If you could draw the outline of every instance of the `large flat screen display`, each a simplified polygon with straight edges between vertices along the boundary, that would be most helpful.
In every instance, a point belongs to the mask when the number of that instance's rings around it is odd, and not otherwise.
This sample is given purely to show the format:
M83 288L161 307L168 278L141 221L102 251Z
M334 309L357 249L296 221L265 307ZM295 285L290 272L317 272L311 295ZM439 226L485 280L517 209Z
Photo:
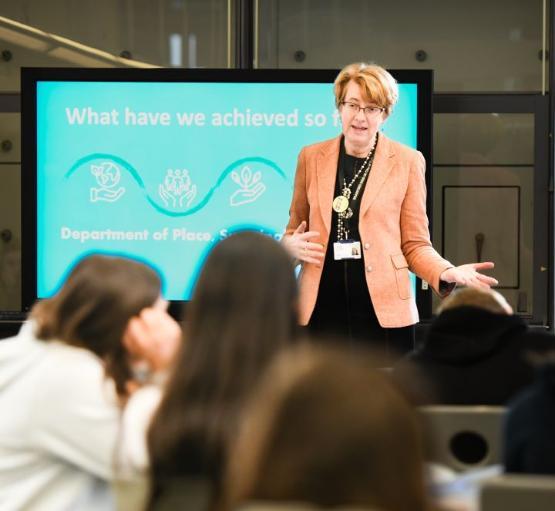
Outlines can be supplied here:
M339 116L334 104L333 80L338 71L308 71L27 69L23 70L24 197L24 301L28 307L34 299L48 297L57 291L67 272L82 256L94 252L118 253L146 261L159 270L164 282L164 297L178 301L188 300L200 266L211 245L236 230L251 228L280 239L287 221L298 152L303 146L336 136L341 132ZM430 76L428 72L392 72L399 82L400 100L382 129L389 137L429 154L429 114Z

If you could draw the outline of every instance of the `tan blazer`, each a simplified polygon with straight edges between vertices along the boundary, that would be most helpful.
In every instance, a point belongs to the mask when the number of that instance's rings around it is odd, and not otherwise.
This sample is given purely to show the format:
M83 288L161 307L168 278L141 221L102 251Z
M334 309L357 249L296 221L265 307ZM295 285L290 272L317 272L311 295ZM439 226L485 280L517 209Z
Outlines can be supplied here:
M426 210L425 161L420 152L393 141L380 134L372 168L360 204L359 226L367 286L380 326L392 328L406 326L416 323L419 318L410 283L409 269L431 285L439 293L439 277L444 270L453 266L435 251L430 242ZM340 137L302 148L299 154L289 220L285 234L291 234L303 220L307 221L308 229L320 232L321 236L320 242L326 246L330 237L333 198L338 162ZM304 325L308 323L315 306L323 265L303 263L300 278L300 322Z

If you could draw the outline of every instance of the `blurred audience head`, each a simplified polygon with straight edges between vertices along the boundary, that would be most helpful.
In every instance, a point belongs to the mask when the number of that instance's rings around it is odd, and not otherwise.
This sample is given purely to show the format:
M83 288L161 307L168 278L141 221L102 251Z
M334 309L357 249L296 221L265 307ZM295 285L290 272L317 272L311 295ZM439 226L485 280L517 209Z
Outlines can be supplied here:
M206 342L221 344L222 339L230 338L229 351L247 349L258 358L267 359L267 352L274 353L276 344L287 344L297 329L297 286L294 274L293 262L278 242L267 236L253 232L248 231L234 234L217 244L207 257L195 287L192 301L187 311L186 337L196 344L199 336ZM228 360L222 352L222 360ZM210 349L204 344L203 349Z
M504 296L492 289L481 289L468 287L456 290L443 300L436 312L439 314L445 311L461 307L473 307L482 309L490 312L496 314L512 315L513 311Z
M302 346L284 353L272 364L245 410L237 440L231 451L227 485L227 505L230 509L249 502L295 502L323 508L348 507L379 509L385 511L420 511L429 508L425 492L423 450L419 421L415 410L402 391L390 380L387 372L375 369L376 362L366 353L348 353L337 349Z
M252 389L263 370L278 350L298 340L297 291L293 262L281 245L272 238L253 232L241 232L224 239L210 252L200 273L186 314L185 327L185 339L164 397L149 431L148 442L153 478L151 504L164 493L165 481L177 475L188 477L204 477L213 484L215 494L219 493L222 469L225 463L228 438L235 433L237 414L246 394Z
M129 355L122 341L131 318L139 314L143 308L152 306L159 300L161 288L160 278L154 270L142 263L128 259L104 255L92 255L83 259L74 266L60 290L52 297L38 302L31 311L31 318L35 323L37 337L44 340L57 340L73 346L84 348L91 351L104 361L107 375L115 381L117 394L124 397L127 393L126 385L133 375Z

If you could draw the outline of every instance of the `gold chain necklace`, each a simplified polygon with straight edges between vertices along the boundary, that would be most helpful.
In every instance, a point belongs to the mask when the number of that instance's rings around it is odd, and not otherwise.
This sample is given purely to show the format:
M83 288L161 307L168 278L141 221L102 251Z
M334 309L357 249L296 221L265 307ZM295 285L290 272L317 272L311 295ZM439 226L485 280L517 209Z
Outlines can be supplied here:
M351 188L362 172L364 172L364 175L361 180L353 198L356 199L362 183L370 167L370 158L373 156L378 137L376 135L372 146L364 161L353 177L350 183L347 186L345 179L343 179L343 187L340 195L335 197L332 204L333 210L340 214L344 213L349 210L350 211L349 205L352 191ZM347 218L352 217L352 210L350 214Z
M352 187L362 172L362 176L352 197L353 202L357 200L363 185L371 168L373 162L377 140L377 134L373 145L364 161L360 167L355 173L350 183L347 186L345 178L343 178L343 186L341 194L335 198L332 205L337 214L337 228L338 240L347 240L349 236L349 230L346 225L346 221L353 216L353 212L350 206Z

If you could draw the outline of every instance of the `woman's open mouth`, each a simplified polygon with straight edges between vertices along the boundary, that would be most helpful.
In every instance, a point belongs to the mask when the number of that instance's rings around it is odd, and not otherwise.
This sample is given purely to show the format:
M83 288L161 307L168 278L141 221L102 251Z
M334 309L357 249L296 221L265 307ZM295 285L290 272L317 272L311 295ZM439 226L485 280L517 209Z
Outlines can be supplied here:
M367 131L368 128L367 127L359 126L352 126L353 130L358 133L362 133L366 131Z

